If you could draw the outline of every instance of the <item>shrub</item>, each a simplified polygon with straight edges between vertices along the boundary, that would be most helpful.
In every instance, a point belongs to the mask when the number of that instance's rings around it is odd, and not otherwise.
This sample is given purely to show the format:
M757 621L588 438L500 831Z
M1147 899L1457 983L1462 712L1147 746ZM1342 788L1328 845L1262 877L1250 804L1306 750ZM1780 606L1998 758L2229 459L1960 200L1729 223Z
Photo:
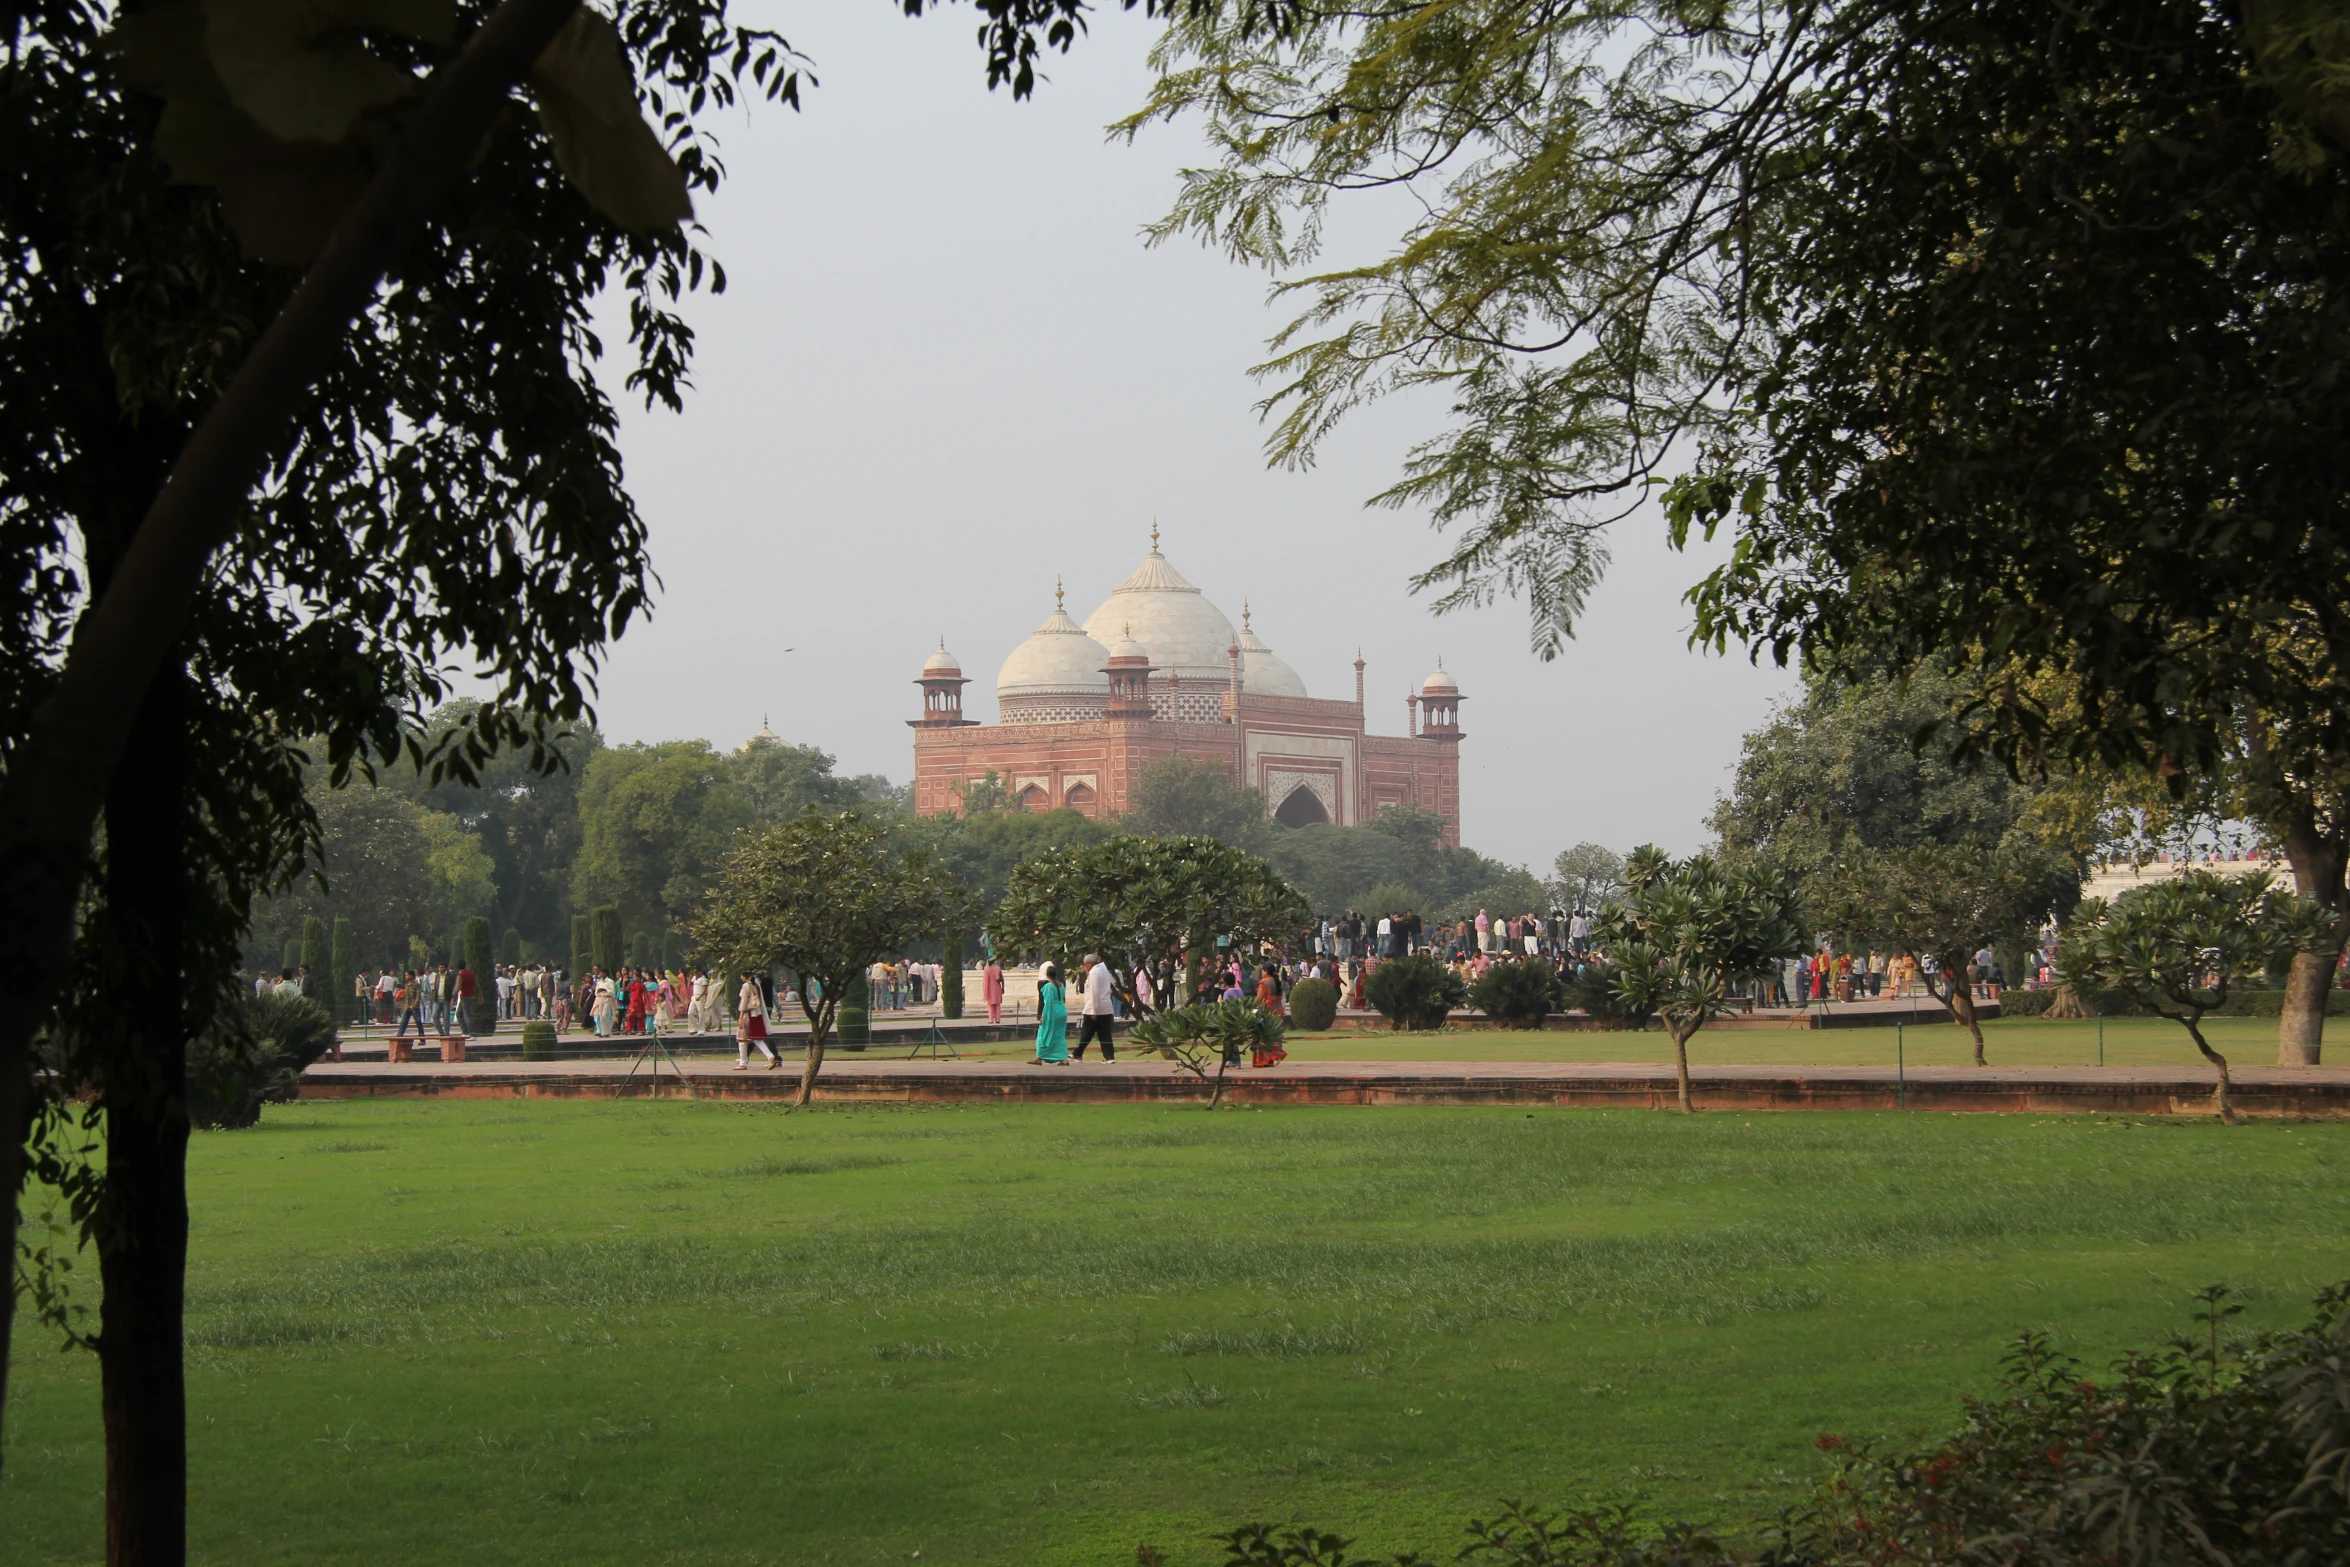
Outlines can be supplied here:
M1238 1063L1244 1051L1279 1050L1286 1033L1284 1021L1250 999L1211 1002L1157 1012L1134 1027L1130 1038L1135 1045L1157 1049L1181 1069L1213 1085L1208 1109L1217 1108L1223 1090L1225 1069Z
M187 1101L191 1125L208 1129L242 1129L257 1124L263 1102L293 1097L293 1087L301 1072L336 1042L336 1026L327 1009L306 998L272 993L246 997L189 1047Z
M836 1036L843 1049L862 1051L870 1042L870 978L861 974L846 987L837 1013Z
M1329 981L1318 978L1307 978L1294 985L1289 995L1289 1014L1292 1025L1300 1030L1318 1032L1332 1028L1340 1005L1337 988Z
M963 948L960 936L949 936L942 942L939 995L942 1019L947 1020L960 1020L964 1013Z
M1550 1013L1560 1008L1564 992L1554 971L1538 958L1528 960L1495 962L1467 988L1467 1001L1488 1017L1520 1029L1538 1029Z
M1627 1008L1616 989L1617 969L1611 965L1593 962L1564 986L1567 1007L1581 1011L1594 1021L1622 1022L1634 1027L1645 1027L1653 1018L1653 1011L1645 1008Z
M474 972L477 994L464 1007L463 1031L472 1034L495 1033L497 1025L495 957L490 924L486 917L476 915L467 919L461 932L463 964Z
M594 909L590 916L590 940L592 965L607 974L614 972L621 963L624 953L624 939L620 911L616 905L606 905Z
M1373 1007L1389 1020L1392 1029L1434 1029L1443 1027L1450 1010L1463 1002L1467 993L1460 979L1447 967L1426 956L1417 954L1380 962L1366 981L1365 997Z
M2035 1332L2018 1335L1994 1394L1966 1401L1958 1431L1921 1451L1878 1450L1820 1436L1831 1470L1805 1502L1720 1539L1689 1523L1646 1524L1631 1506L1606 1505L1551 1514L1508 1502L1496 1518L1469 1524L1470 1544L1453 1558L1513 1567L1795 1567L1978 1567L1987 1563L2233 1564L2237 1567L2294 1567L2350 1559L2350 1338L2350 1284L2323 1291L2309 1326L2235 1342L2223 1325L2236 1311L2223 1287L2203 1291L2193 1330L2156 1349L2125 1354L2109 1377L2092 1379ZM1340 1536L1253 1523L1224 1535L1225 1567L1404 1567L1442 1559L1408 1553L1390 1559L1353 1556Z
M524 1059L539 1060L555 1059L557 1055L557 1034L553 1022L541 1019L523 1022L521 1033L521 1048Z

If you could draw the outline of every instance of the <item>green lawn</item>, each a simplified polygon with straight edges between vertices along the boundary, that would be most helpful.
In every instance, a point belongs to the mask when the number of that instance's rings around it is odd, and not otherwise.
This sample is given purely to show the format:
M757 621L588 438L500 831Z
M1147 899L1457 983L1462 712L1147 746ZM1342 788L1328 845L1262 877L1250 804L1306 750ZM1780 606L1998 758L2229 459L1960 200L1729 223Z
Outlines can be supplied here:
M1901 1438L1949 1423L1960 1391L1985 1387L2013 1328L2043 1326L2092 1363L2183 1323L2188 1290L2222 1279L2246 1288L2255 1325L2295 1319L2319 1284L2350 1272L2350 1125L1846 1114L1764 1116L1451 1109L1205 1111L1131 1106L816 1110L664 1103L395 1102L273 1108L259 1131L197 1138L191 1333L194 1556L205 1563L1044 1563L1129 1564L1144 1540L1185 1564L1212 1562L1206 1531L1254 1516L1297 1516L1343 1527L1373 1548L1453 1545L1461 1519L1498 1499L1647 1491L1663 1506L1732 1518L1764 1513L1813 1473L1819 1431ZM99 1560L101 1455L92 1364L52 1350L20 1332L0 1521L9 1565Z

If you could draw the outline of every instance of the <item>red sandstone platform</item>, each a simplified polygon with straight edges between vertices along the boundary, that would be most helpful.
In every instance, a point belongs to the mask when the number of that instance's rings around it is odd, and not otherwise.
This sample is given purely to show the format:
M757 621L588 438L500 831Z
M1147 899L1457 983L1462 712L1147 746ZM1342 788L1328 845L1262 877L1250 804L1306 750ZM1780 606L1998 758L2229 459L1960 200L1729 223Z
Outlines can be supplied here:
M1692 1071L1699 1107L1723 1110L1874 1110L2208 1114L2215 1077L2207 1070L2130 1068L1930 1067L1898 1072L1892 1067L1716 1065ZM1673 1069L1648 1063L1390 1063L1313 1061L1227 1074L1225 1096L1240 1103L1308 1105L1524 1105L1671 1108L1676 1101ZM837 1103L984 1101L1030 1103L1188 1102L1205 1100L1209 1088L1164 1060L1124 1057L1116 1063L1045 1067L1001 1060L842 1060L827 1059L815 1097ZM653 1094L647 1072L624 1060L416 1062L346 1061L316 1063L299 1080L302 1097L602 1098ZM2350 1118L2350 1068L2264 1068L2235 1072L2233 1100L2240 1114ZM770 1100L796 1094L800 1073L789 1058L778 1071L688 1060L683 1077L665 1065L656 1090L664 1096Z

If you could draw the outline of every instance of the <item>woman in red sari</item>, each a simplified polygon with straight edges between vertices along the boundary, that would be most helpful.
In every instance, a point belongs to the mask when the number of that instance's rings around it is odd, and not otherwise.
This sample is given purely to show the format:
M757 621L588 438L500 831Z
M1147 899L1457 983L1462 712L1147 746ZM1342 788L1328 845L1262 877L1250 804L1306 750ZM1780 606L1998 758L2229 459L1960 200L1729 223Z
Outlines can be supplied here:
M623 1031L630 1034L643 1034L647 1012L648 989L641 970L632 975L628 983L628 1004Z

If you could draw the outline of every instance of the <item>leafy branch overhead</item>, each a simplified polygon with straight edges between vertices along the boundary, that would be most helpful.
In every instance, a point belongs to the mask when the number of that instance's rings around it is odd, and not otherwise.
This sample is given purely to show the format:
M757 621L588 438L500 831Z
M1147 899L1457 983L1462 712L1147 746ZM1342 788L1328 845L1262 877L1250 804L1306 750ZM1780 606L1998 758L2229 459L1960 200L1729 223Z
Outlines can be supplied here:
M397 116L420 100L426 82L417 70L451 47L458 23L454 0L165 0L117 25L111 41L126 86L164 100L153 146L178 183L211 186L221 191L224 214L245 250L261 260L306 264L358 197L397 136ZM638 87L613 21L584 7L575 11L529 72L528 83L556 163L580 194L614 223L637 233L673 228L693 216L687 176L640 111Z

